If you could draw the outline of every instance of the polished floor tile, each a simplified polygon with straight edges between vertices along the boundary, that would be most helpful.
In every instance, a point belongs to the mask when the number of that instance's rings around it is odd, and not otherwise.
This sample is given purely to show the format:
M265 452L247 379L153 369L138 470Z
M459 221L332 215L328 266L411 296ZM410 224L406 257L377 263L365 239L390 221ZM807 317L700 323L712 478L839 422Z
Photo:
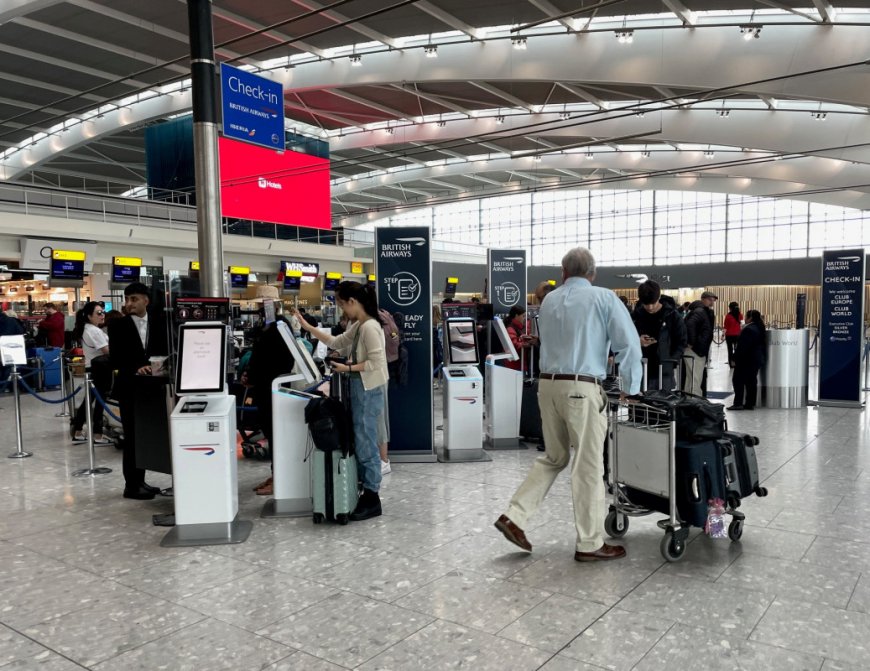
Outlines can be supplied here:
M261 635L336 664L352 668L377 655L420 629L433 620L430 616L356 595L342 592L337 594L269 626L258 632Z
M558 652L600 617L608 608L602 604L572 598L557 594L554 594L521 616L512 623L498 632L498 636L551 652Z
M614 607L588 628L559 654L616 671L630 671L673 625L673 621L660 617L652 618L645 614L626 611Z
M124 653L96 666L94 671L151 671L155 669L171 669L175 671L198 671L205 669L212 671L258 671L270 664L288 656L293 650L283 645L219 621L203 620L167 636Z
M822 661L821 657L797 652L740 638L732 635L727 629L711 630L698 629L683 625L677 625L668 631L634 669L638 671L660 671L664 669L676 669L714 671L733 671L737 669L754 669L768 671L817 671Z
M441 671L473 669L477 671L531 671L538 668L550 657L550 653L525 646L456 624L439 620L422 629L360 667L364 671L400 671L413 669L423 671Z
M152 526L152 514L172 511L171 497L142 502L123 499L119 453L112 447L97 448L97 461L114 469L110 475L81 479L69 474L87 463L87 451L68 442L65 421L29 397L24 399L34 457L0 466L0 671L47 671L145 669L267 669L271 671L339 671L343 669L600 671L604 669L715 671L735 669L853 671L870 669L870 424L862 411L832 408L728 414L730 428L760 436L759 466L771 495L742 502L748 520L740 543L709 539L693 528L683 561L666 564L659 551L658 515L633 519L624 543L629 558L597 565L573 562L574 534L569 472L563 472L526 528L535 552L519 552L492 527L538 455L537 450L493 451L490 463L398 463L383 485L384 516L363 523L314 525L311 518L260 519L263 502L250 488L269 474L268 462L239 461L240 514L255 522L250 539L242 545L171 549L158 546L166 530ZM727 372L720 361L711 370L712 388L726 384ZM168 487L170 476L148 473L149 483ZM0 429L9 431L11 415L0 411Z

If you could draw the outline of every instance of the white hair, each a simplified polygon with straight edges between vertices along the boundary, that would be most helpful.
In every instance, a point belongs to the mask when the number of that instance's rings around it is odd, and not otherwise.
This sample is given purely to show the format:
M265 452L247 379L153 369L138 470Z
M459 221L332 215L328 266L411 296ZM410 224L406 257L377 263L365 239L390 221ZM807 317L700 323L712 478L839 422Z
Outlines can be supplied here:
M596 269L595 259L592 254L587 248L581 247L577 247L567 252L562 259L562 269L567 277L579 277L590 278L595 275Z

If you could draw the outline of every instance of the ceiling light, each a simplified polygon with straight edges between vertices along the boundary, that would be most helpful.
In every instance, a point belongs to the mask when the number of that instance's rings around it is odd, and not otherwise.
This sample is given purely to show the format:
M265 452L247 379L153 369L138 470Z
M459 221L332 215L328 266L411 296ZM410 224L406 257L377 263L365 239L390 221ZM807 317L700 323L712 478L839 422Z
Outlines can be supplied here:
M350 57L350 62L351 66L356 67L362 66L361 65L361 56L357 55L354 55Z
M500 124L498 125L504 124L505 121L505 117L503 116L497 116L495 119L496 124Z
M642 118L645 116L645 111L639 111L635 113L635 116Z
M562 112L560 115L561 120L569 120L571 117L570 113L566 112Z
M641 155L642 155L643 158L649 158L651 154L650 153L649 151L643 151Z
M437 58L438 54L437 52L438 48L437 45L429 44L424 47L424 53L427 58Z
M512 39L512 44L514 49L521 50L527 50L527 37L517 37Z
M624 44L631 44L633 41L633 35L634 31L631 29L623 29L615 31L615 35L619 43Z
M446 121L441 120L437 122L437 126L441 128L446 127L447 123Z
M586 160L590 160L594 159L594 154L590 152L587 152L585 155Z
M745 25L740 25L740 32L744 40L749 41L755 38L755 39L760 38L761 26Z
M716 155L715 154L713 151L709 150L704 152L704 157L707 158L712 158Z
M816 112L811 112L811 116L814 120L823 121L825 120L827 116L827 112L818 111Z
M729 116L730 112L730 110L726 109L720 109L716 111L716 112L718 116L724 118Z
M539 155L536 155L532 157L535 162L540 162L542 159L543 158Z
M385 130L386 133L392 135L394 134L394 128L390 127L385 128Z

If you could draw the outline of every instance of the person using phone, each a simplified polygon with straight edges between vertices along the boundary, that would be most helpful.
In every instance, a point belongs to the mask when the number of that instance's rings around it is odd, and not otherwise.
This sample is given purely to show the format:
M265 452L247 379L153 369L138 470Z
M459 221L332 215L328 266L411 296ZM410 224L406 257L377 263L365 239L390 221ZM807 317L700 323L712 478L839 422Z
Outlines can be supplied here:
M676 303L671 297L662 295L660 287L655 281L648 280L638 286L638 301L632 313L632 319L639 336L643 356L648 361L648 377L647 388L671 390L675 387L674 371L676 366L675 362L681 359L686 346L687 336L685 323L677 311ZM662 367L662 380L658 380L660 363Z
M378 423L384 407L388 378L384 333L375 291L372 287L351 281L344 281L338 285L335 295L337 305L353 322L342 335L333 336L315 328L305 320L300 320L301 328L334 350L348 350L347 360L329 359L329 365L334 371L349 375L351 408L357 461L359 465L363 491L356 508L349 517L355 522L382 515L379 493L381 482L381 461L378 446Z

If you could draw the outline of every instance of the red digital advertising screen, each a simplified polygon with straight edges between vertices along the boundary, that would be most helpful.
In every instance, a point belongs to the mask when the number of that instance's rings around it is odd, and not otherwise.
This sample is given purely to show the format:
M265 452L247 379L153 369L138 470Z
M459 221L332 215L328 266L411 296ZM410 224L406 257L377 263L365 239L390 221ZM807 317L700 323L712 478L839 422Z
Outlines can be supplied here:
M278 152L246 143L219 137L222 216L226 217L321 229L331 229L329 160L292 151Z

